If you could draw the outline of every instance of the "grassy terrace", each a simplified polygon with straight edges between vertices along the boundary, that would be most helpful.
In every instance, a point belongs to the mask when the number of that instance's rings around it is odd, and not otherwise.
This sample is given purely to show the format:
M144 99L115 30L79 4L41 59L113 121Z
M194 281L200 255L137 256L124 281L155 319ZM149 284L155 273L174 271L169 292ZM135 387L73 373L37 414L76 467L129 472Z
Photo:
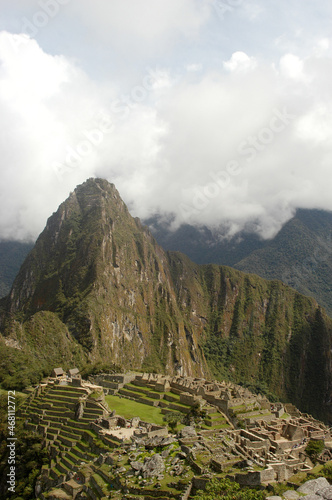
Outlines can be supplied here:
M163 394L171 397L179 401L180 399L180 395L177 394L172 392L166 392Z
M163 415L161 412L161 408L157 407L147 406L147 405L113 395L110 395L105 398L110 409L115 410L118 415L121 415L127 418L139 417L142 421L153 423L160 425L165 425L165 422L163 420Z

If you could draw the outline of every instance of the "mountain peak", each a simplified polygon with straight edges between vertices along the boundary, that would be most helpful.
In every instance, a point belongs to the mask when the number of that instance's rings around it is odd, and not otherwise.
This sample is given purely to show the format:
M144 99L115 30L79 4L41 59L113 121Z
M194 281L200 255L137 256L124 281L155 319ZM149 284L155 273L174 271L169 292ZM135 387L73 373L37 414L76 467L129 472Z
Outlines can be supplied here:
M114 185L105 180L96 178L90 178L75 189L48 220L45 228L38 238L35 246L27 258L14 282L10 296L10 306L11 312L24 311L30 314L42 309L56 310L57 306L55 296L50 302L50 296L56 292L58 287L66 282L72 291L76 285L80 288L78 276L82 277L91 273L90 279L94 280L94 274L91 270L96 268L103 245L107 238L112 240L112 236L115 225L126 227L136 228L136 224ZM47 286L47 298L43 297Z
M90 196L92 200L97 200L101 197L114 201L115 203L124 204L122 200L118 191L113 183L111 183L104 179L100 178L89 178L83 183L79 185L75 188L74 193L77 197L83 196L87 197Z
M128 212L127 208L114 184L110 183L106 180L98 178L89 178L87 181L77 186L73 192L69 196L60 206L57 212L63 213L63 211L70 214L70 208L79 208L83 216L97 207L104 207L107 205L111 208L117 211L117 210Z

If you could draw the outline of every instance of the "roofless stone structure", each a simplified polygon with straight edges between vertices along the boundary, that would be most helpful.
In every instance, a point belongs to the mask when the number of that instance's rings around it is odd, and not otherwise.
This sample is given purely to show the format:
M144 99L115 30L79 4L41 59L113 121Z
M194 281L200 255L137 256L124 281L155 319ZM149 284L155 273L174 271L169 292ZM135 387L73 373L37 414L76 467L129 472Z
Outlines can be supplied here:
M30 394L21 412L26 428L43 436L45 446L50 452L51 462L44 466L37 487L37 498L44 500L94 498L122 498L125 492L127 498L152 497L188 500L190 492L203 487L212 475L228 475L242 485L252 486L288 480L294 473L310 471L313 465L304 451L309 439L321 439L326 444L322 461L331 456L332 439L328 428L311 417L294 411L292 416L285 414L282 403L271 403L263 396L253 394L246 389L229 382L208 381L201 378L171 377L155 374L99 374L86 381L76 378L62 377L60 370L54 369L54 377L39 386ZM168 428L142 421L138 418L124 418L107 406L105 398L109 393L159 408L164 415L180 411L193 421L176 436L170 434ZM192 408L201 409L203 415L196 423L191 415Z

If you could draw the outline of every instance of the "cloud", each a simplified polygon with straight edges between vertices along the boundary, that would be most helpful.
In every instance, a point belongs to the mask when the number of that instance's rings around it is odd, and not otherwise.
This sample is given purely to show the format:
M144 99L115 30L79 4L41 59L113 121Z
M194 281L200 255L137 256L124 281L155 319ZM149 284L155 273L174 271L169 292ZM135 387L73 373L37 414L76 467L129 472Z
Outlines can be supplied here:
M303 61L299 57L292 54L287 54L283 56L280 62L280 69L286 78L299 79L303 78Z
M238 52L233 53L230 60L223 63L225 69L231 72L246 72L253 69L257 66L257 62L254 57L250 57L245 53L241 51L236 51Z
M35 39L48 53L55 54L61 53L76 61L84 71L95 79L116 80L119 87L125 88L134 84L144 66L155 65L159 60L172 55L175 48L180 47L181 51L186 52L192 42L198 39L202 29L207 26L211 15L211 0L146 0L139 2L132 0L97 0L93 2L86 0L2 0L1 6L0 29L16 33L24 33Z
M248 225L264 237L271 237L298 207L332 209L330 192L332 149L332 63L329 39L323 38L305 58L288 51L273 65L242 51L236 51L216 68L208 71L195 62L179 67L158 66L144 69L136 83L124 91L112 80L105 84L90 77L71 59L62 55L52 55L43 50L38 42L25 35L13 35L2 31L0 35L0 125L4 132L0 140L2 167L0 193L0 234L2 238L35 238L44 226L47 218L78 184L91 176L102 176L115 183L134 215L144 218L155 213L173 215L175 225L184 222L214 226L224 223L232 235ZM187 32L195 31L196 21L191 21ZM181 6L189 8L186 1Z
M302 59L287 53L276 68L258 63L246 65L245 77L236 64L230 73L216 72L205 75L199 80L187 76L173 86L157 107L157 119L165 124L163 133L159 138L160 152L148 176L141 171L141 185L151 186L140 194L127 191L135 212L144 217L155 211L160 213L171 212L175 215L175 225L184 222L212 225L227 223L233 233L249 225L264 237L272 237L291 216L297 207L332 209L332 202L330 197L332 136L331 89L332 78L330 57L313 55ZM247 62L251 60L246 54L233 54L231 61ZM297 63L292 69L288 63L292 61Z
M54 162L63 155L67 145L78 141L80 131L91 125L91 117L100 107L96 90L81 71L70 63L66 58L59 56L51 56L42 51L37 42L24 35L13 35L3 32L0 35L0 120L2 132L0 146L2 162L0 196L1 200L0 233L2 238L15 238L22 239L35 237L45 224L46 219L68 193L68 184L55 183ZM83 180L84 167L77 180ZM92 162L85 175L91 173Z

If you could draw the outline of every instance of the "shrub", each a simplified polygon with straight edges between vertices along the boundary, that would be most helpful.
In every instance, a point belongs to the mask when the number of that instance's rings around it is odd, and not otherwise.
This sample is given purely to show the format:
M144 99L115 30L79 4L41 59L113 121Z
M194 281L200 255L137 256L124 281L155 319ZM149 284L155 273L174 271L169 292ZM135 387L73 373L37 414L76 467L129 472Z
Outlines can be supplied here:
M309 457L315 462L316 462L318 457L322 451L323 451L325 446L323 441L321 440L310 440L305 450Z
M183 421L184 415L180 412L171 412L173 413L166 414L163 418L163 419L168 425L172 432L175 432L177 425Z
M238 483L232 481L228 479L220 479L214 478L208 483L205 491L198 491L197 495L193 498L196 500L220 500L218 499L227 500L264 500L266 496L263 491L258 491L254 489L241 489Z

